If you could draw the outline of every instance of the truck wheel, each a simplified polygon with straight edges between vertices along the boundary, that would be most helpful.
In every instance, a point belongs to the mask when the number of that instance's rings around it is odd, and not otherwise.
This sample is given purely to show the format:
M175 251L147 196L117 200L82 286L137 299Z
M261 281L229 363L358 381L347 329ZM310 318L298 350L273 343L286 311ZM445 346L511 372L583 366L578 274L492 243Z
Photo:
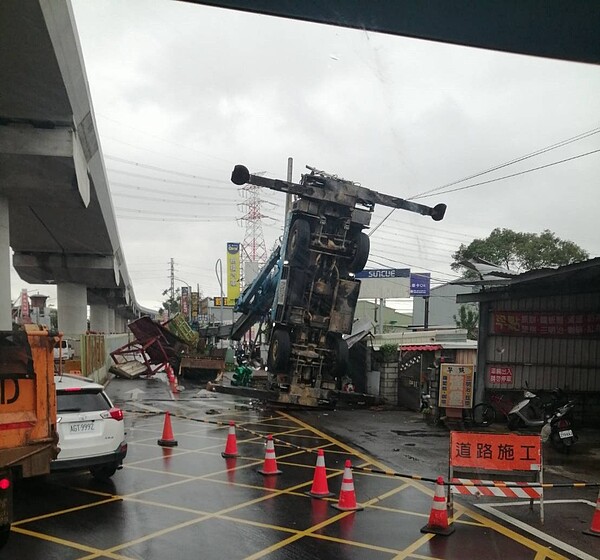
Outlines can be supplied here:
M311 231L309 222L301 218L297 218L292 225L290 230L286 258L290 264L303 266L308 263L309 249Z
M278 329L273 332L269 348L268 361L268 370L274 372L283 372L287 366L291 355L291 344L289 332L284 329Z
M355 240L356 248L353 256L348 266L348 270L354 273L361 272L364 268L368 260L370 248L370 238L363 232L359 232Z

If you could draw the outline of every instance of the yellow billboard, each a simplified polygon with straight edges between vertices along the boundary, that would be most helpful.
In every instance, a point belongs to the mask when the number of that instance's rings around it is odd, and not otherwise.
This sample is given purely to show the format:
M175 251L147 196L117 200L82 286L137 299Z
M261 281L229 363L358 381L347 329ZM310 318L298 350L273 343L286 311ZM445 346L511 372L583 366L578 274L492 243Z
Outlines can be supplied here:
M228 242L227 245L227 298L230 302L234 302L240 297L240 243Z

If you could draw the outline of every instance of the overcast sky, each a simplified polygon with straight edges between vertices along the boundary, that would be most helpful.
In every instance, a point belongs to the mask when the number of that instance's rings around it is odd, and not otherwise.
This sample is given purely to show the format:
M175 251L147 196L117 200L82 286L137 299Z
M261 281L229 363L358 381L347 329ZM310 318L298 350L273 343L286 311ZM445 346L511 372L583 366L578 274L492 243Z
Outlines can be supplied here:
M220 295L214 267L225 255L227 241L245 241L241 191L228 180L237 162L273 178L285 178L288 156L294 159L294 182L309 164L384 193L407 198L466 177L600 127L600 67L468 48L175 2L132 0L72 0L122 244L138 303L157 309L169 284L169 260L174 259L178 285L198 285L205 296ZM513 178L418 200L431 206L444 201L449 207L443 222L398 210L372 235L370 268L392 267L431 272L437 282L456 278L450 269L451 255L461 244L488 235L496 227L539 233L546 228L582 246L592 257L600 256L600 237L598 233L600 152ZM459 187L515 173L600 149L600 133L452 187ZM267 191L261 194L265 245L269 252L282 231L284 194ZM390 210L380 206L371 223L375 226Z

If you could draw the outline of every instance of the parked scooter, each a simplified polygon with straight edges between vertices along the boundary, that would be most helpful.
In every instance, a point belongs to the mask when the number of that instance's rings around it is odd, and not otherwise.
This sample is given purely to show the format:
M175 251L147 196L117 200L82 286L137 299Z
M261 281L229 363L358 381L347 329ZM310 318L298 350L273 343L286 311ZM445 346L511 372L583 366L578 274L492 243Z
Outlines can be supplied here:
M549 438L551 443L559 452L568 453L579 437L574 433L572 418L573 409L576 401L571 399L565 404L557 408L554 412L548 419L541 432L542 441L546 442Z
M523 427L531 428L538 427L543 427L549 419L559 407L564 405L568 400L565 393L560 389L556 388L552 394L552 398L550 402L545 402L538 396L528 390L525 391L524 398L511 409L508 414L508 427L511 431Z

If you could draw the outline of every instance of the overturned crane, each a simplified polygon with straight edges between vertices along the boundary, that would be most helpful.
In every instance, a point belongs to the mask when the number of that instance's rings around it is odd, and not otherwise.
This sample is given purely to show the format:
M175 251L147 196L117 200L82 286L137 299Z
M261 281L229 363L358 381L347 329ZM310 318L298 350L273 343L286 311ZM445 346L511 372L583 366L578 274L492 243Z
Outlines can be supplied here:
M444 218L446 204L430 207L374 191L351 182L309 167L310 173L303 175L300 184L250 174L246 166L236 165L230 179L237 185L250 184L295 195L296 199L287 218L281 248L276 250L255 281L248 286L234 307L241 315L236 324L229 327L229 336L235 339L260 318L268 317L270 325L268 358L269 388L277 402L305 406L332 406L340 395L341 381L348 369L349 349L342 335L351 333L360 285L354 274L364 269L369 256L370 240L363 230L368 227L376 204L402 209L432 217L436 222ZM226 335L226 326L219 335Z

